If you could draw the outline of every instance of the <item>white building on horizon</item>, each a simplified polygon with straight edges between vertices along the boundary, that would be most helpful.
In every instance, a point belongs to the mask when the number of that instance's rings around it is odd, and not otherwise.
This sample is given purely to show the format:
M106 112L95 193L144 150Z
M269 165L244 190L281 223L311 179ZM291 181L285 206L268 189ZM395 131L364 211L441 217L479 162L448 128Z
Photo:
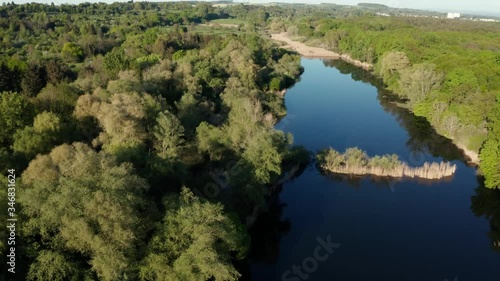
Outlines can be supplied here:
M459 13L454 13L450 12L447 14L447 18L450 19L460 18L461 16L461 14Z

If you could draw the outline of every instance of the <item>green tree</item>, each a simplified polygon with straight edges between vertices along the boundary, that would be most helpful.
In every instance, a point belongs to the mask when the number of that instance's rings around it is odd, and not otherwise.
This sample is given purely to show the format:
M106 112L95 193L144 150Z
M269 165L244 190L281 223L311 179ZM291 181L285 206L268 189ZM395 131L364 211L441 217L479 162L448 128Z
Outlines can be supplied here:
M157 123L153 129L153 133L155 142L155 149L158 155L162 158L177 158L179 153L178 151L180 146L183 142L184 129L178 119L174 115L167 111L159 113L159 114L156 120Z
M66 42L63 46L62 48L61 55L66 59L71 62L78 62L82 60L83 58L83 52L82 48L78 45L72 42Z
M203 201L187 189L183 188L179 197L173 195L166 198L165 202L166 214L161 225L154 236L148 248L148 254L141 267L141 280L175 281L238 280L239 274L231 263L232 253L236 253L236 258L244 258L248 245L248 238L244 226L226 214L222 205Z
M201 98L199 94L192 93L188 92L183 95L179 101L175 104L178 111L178 116L182 124L185 129L185 134L189 137L194 136L196 129L204 119L205 121L210 112L210 109L207 103L202 103L200 100Z
M405 53L396 51L397 52L389 52L384 55L381 60L377 68L377 72L382 78L386 84L391 85L394 83L393 77L397 78L400 71L410 66L410 61Z
M485 186L489 188L500 188L500 95L498 95L496 103L492 110L488 113L488 117L490 122L488 136L488 140L484 143L483 147L480 152L480 159L481 157L480 167L485 177Z
M84 95L79 97L75 110L75 116L80 120L90 117L95 118L98 122L103 131L93 142L94 146L100 146L108 152L117 155L120 159L129 161L130 159L140 157L143 152L147 135L146 128L153 126L155 118L162 108L161 104L158 100L147 94L129 93L113 94L107 101L100 98L94 95Z
M406 97L410 100L410 104L413 105L418 102L425 98L430 92L439 88L442 80L442 75L435 72L435 66L430 64L417 64L409 68L404 69L400 71L400 75L399 84L400 93Z
M368 157L366 153L362 150L356 147L352 148L347 148L344 154L346 164L348 168L365 167L368 163Z
M37 156L22 175L19 201L23 206L25 236L34 248L35 262L30 267L28 276L33 280L68 280L72 279L83 280L80 276L86 267L74 267L75 262L83 262L88 264L92 273L98 276L100 280L124 280L127 276L133 278L135 269L133 265L141 251L145 233L150 227L147 211L151 203L145 199L144 193L148 188L147 181L134 174L131 164L127 163L118 164L115 158L102 152L98 153L80 142L72 145L64 145L54 148L50 154Z
M4 62L0 62L0 92L7 91L21 92L20 83L22 78L22 74L21 71L18 66L9 67L8 65L3 63Z
M273 176L281 175L281 169L282 155L279 149L279 144L286 142L284 134L276 133L276 135L264 132L257 135L252 138L242 155L242 159L251 165L253 169L253 180L254 180L262 184L266 184L270 183ZM281 141L278 139L282 137Z
M269 89L273 91L278 91L282 89L283 85L283 80L281 78L275 77L276 78L272 78L270 83L269 85Z
M66 120L70 119L80 93L78 89L72 86L65 83L61 83L56 85L49 84L32 100L38 112L49 111L58 114Z
M29 124L33 115L33 111L31 105L25 97L17 93L9 92L0 93L0 143L1 143L7 146L13 142L13 136L16 130L21 129L25 126Z
M40 90L44 88L46 84L46 76L45 69L36 64L30 64L24 73L21 82L21 87L24 94L30 97L36 96L40 91Z
M83 279L82 268L83 264L79 264L60 253L48 250L42 250L37 256L34 262L31 266L26 280L44 280L65 281L63 280L77 281Z
M107 53L104 57L104 67L112 76L117 75L119 71L128 69L130 62L125 55L123 50L117 49Z
M64 64L58 60L54 59L51 59L45 63L45 67L47 76L47 82L48 82L55 85L61 82L68 77L68 75L70 71L68 67Z
M331 148L320 151L317 156L318 160L318 162L327 170L332 170L340 168L344 163L345 159L344 155L332 148Z
M203 122L196 128L196 136L199 150L209 155L211 160L220 160L224 155L229 148L226 146L229 141L226 134L220 129L205 122Z
M35 116L33 126L27 126L23 129L18 129L14 135L14 143L12 147L15 152L21 153L28 158L33 158L36 154L49 152L54 146L62 142L65 136L61 135L61 132L63 125L59 117L55 114L51 112L43 112Z
M495 139L488 139L484 144L480 154L481 158L481 162L480 164L481 170L485 177L485 186L491 188L500 188L500 142Z
M444 83L444 89L451 99L458 101L462 100L469 94L476 93L474 92L479 91L479 83L474 73L470 70L463 68L456 68L451 71L446 75Z

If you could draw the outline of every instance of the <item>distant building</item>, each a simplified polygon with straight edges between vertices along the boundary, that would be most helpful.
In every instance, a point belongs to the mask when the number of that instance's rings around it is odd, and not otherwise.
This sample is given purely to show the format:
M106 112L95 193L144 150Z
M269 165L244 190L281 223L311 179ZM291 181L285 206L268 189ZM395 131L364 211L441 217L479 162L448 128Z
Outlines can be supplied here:
M450 19L460 18L461 16L461 14L459 13L453 13L449 12L447 15L447 18Z

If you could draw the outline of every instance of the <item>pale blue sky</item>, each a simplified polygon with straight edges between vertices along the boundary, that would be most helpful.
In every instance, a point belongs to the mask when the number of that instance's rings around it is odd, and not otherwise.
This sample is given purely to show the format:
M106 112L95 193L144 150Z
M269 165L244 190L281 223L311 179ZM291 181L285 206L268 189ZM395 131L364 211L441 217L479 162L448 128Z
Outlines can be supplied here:
M486 11L490 13L500 13L500 0L249 0L249 2L254 3L283 2L308 3L314 4L321 3L335 3L340 4L355 5L360 2L378 3L388 5L392 7L413 8L427 10L456 11ZM66 3L95 2L125 2L125 0L121 1L111 0L101 0L97 1L93 0L18 0L14 0L15 3L37 2L44 3L49 3L54 2L55 4ZM237 0L234 2L242 2L246 0ZM154 2L160 2L163 0L157 0ZM2 2L7 0L0 0Z

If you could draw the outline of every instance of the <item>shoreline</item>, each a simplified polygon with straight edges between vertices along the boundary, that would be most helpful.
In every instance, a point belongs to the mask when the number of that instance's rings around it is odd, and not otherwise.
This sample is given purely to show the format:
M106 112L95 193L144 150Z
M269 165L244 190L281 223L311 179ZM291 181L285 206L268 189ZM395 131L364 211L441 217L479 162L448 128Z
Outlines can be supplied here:
M477 152L470 150L464 145L455 141L454 139L451 139L452 143L458 147L468 159L466 159L469 164L479 165L480 161L479 155Z
M366 70L372 70L374 65L354 59L353 59L347 54L340 54L323 48L317 47L312 47L305 44L301 42L295 41L291 39L284 33L277 33L271 34L271 38L275 41L277 41L287 44L280 47L287 49L291 49L297 52L302 56L306 58L340 59L346 62L362 68ZM465 158L464 160L469 164L475 165L479 165L480 161L478 152L470 150L464 145L452 138L450 138L453 144L462 151ZM432 127L436 130L433 124L429 122ZM441 135L437 130L436 133Z
M287 44L281 48L291 49L297 52L302 56L306 58L316 58L333 59L337 60L340 59L357 66L362 68L366 70L371 70L374 66L371 64L354 59L348 54L341 54L322 48L309 46L301 42L295 41L291 39L284 33L277 33L271 34L271 38L275 41L277 41Z

